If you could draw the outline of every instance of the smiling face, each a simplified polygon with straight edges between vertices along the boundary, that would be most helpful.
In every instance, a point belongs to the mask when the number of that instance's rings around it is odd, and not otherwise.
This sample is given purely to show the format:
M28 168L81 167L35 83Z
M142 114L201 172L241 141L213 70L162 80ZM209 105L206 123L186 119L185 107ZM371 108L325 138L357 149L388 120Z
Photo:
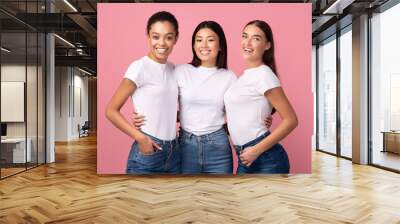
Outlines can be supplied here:
M166 21L159 21L152 24L148 34L148 38L150 50L148 56L155 61L159 63L166 63L168 57L172 51L174 46L177 41L176 31L174 27L170 22Z
M193 47L197 56L200 60L201 61L201 65L205 67L212 67L216 66L217 57L220 50L219 38L217 34L212 30L208 28L203 28L199 30L195 36L195 40L194 45Z
M241 46L242 55L243 57L250 66L255 67L260 65L264 62L262 62L263 55L266 50L270 49L271 45L271 44L266 38L265 34L260 28L255 25L249 25L244 28L242 35Z

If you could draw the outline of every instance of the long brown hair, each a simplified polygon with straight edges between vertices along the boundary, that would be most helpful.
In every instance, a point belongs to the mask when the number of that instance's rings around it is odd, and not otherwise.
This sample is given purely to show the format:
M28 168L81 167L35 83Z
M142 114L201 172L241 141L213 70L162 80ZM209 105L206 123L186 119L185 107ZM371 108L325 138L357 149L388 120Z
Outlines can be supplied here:
M262 59L263 63L269 66L274 73L278 77L277 71L274 54L274 43L272 30L270 26L265 21L259 20L253 20L246 24L245 28L246 27L250 25L254 25L261 29L263 31L268 42L270 42L270 48L264 52Z
M278 77L274 54L274 43L272 30L268 23L264 21L260 20L253 20L246 24L245 28L246 27L250 25L254 25L261 29L263 31L268 42L270 42L270 48L264 52L262 59L262 60L264 64L269 66L270 68L275 74ZM275 113L277 109L273 108L272 107L271 115Z

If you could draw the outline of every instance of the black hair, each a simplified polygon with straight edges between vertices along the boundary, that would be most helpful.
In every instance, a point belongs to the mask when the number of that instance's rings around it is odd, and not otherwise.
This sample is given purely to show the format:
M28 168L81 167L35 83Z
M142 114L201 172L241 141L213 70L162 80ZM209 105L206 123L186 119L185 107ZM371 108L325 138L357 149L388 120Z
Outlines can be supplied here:
M147 34L149 34L152 25L157 22L162 22L166 21L171 23L173 25L176 32L176 36L178 36L179 32L179 29L178 22L174 15L169 12L165 11L161 11L154 14L148 19L147 24Z
M193 33L192 38L192 46L193 58L191 62L189 63L196 67L197 67L201 65L201 61L197 55L194 49L195 40L197 32L200 30L204 28L208 28L215 32L219 38L219 41L220 51L218 52L216 64L217 68L222 68L227 69L227 44L224 32L222 28L217 22L213 21L203 21L196 27Z
M270 48L264 52L262 59L263 63L269 66L274 73L278 77L277 71L274 54L274 43L272 30L270 26L265 21L259 20L253 20L246 24L245 28L246 27L250 25L254 25L261 29L264 33L267 41L270 42Z

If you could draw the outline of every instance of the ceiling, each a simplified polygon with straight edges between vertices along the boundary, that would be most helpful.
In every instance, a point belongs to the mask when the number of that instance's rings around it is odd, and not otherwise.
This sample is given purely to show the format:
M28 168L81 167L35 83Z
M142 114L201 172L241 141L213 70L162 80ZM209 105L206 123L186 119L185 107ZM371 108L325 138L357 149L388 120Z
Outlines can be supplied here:
M43 47L41 43L31 40L35 35L28 35L28 40L24 39L25 30L31 31L48 32L55 32L60 38L55 38L56 52L56 65L81 66L96 73L97 41L97 3L103 2L114 3L157 2L155 3L178 2L248 2L291 3L312 3L312 7L313 13L312 17L313 31L313 40L318 42L318 38L324 38L324 36L331 35L329 30L338 20L347 16L351 24L351 17L367 10L379 6L388 0L339 0L337 5L335 0L259 0L246 1L224 0L183 1L177 0L173 1L161 0L69 0L47 0L47 9L46 6L46 0L0 0L0 21L2 33L2 45L14 49L14 54L18 56L18 52L25 54L35 53L36 46ZM29 44L25 51L25 42ZM61 39L67 40L70 44L67 43Z

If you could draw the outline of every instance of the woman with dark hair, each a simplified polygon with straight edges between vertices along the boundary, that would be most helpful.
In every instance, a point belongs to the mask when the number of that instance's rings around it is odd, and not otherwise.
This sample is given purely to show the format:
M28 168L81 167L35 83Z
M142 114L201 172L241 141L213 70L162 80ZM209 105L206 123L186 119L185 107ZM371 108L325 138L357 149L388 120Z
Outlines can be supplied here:
M174 74L179 90L179 118L181 126L179 138L181 157L181 166L183 174L197 174L201 173L218 174L232 174L233 169L232 158L232 153L227 134L222 126L225 124L225 115L223 97L225 92L236 79L236 75L231 71L227 69L227 45L225 35L221 26L217 23L213 21L203 21L195 29L192 36L192 44L193 60L188 64L184 64L176 66ZM140 115L136 115L134 121L136 126L140 126L143 122L144 116Z
M124 78L106 108L106 117L119 129L135 140L131 148L128 158L126 172L130 174L180 173L180 154L176 138L176 114L178 95L178 87L173 75L174 65L167 61L168 57L177 41L178 37L178 23L175 17L169 12L162 11L154 14L150 17L147 23L147 34L149 47L149 51L147 55L131 63L126 71ZM137 113L146 114L148 120L146 124L142 125L141 130L136 129L119 111L131 95Z
M296 127L298 123L296 114L285 94L278 79L277 74L274 55L274 42L271 28L265 21L255 20L248 23L243 30L241 44L242 55L247 64L247 68L242 75L226 92L224 98L229 132L239 159L238 174L247 173L289 173L290 169L290 163L286 152L279 142L291 132ZM274 131L270 132L263 124L263 118L270 114L274 107L283 120Z
M207 173L214 174L232 174L233 169L232 158L232 151L230 147L228 136L223 127L225 123L224 115L225 117L223 98L225 92L236 79L236 75L231 71L227 69L227 45L225 35L221 26L217 23L213 21L203 21L195 29L192 36L192 46L193 58L190 64L185 64L177 66L174 73L179 89L179 117L181 125L179 139L182 158L182 174L189 174Z

